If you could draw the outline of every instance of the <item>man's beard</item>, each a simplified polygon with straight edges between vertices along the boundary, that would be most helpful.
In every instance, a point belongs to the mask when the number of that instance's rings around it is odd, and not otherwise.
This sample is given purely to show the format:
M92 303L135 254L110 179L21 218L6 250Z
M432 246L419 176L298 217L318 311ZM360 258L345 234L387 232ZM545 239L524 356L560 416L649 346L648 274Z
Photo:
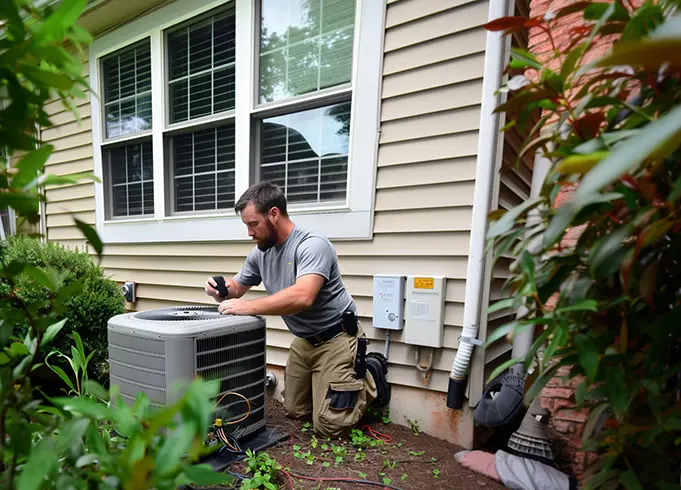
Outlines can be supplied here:
M270 234L264 239L262 243L257 244L258 248L262 251L266 251L267 250L276 244L277 236L277 230L275 226L269 221L267 221L267 227Z

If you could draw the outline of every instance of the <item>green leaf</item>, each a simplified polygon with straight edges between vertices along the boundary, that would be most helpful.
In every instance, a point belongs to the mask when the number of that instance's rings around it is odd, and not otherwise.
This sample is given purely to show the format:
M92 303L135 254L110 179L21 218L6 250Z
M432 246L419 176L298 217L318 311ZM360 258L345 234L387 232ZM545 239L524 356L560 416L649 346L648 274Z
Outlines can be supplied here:
M30 80L53 88L58 90L67 91L73 86L73 81L67 76L63 74L44 70L28 65L23 65L19 68L26 76Z
M593 381L595 378L598 370L599 360L599 351L597 346L591 337L584 335L577 335L574 340L577 348L579 363L584 369L589 380Z
M102 181L97 176L89 172L84 173L74 174L61 176L52 174L42 176L37 182L38 185L45 186L50 186L69 185L81 183L84 180L90 180L98 183Z
M80 16L87 4L87 0L62 0L58 5L54 12L44 21L36 33L34 33L33 38L36 43L53 40L61 36L64 29L73 25Z
M166 475L176 469L179 463L181 458L188 450L193 438L198 431L196 425L191 421L186 421L180 425L172 435L168 438L160 449L156 457L156 466L154 470L154 474L160 476Z
M86 418L79 418L68 423L60 432L57 438L57 450L60 454L69 449L74 445L80 443L90 424L90 420Z
M46 330L41 340L40 347L43 347L51 342L54 338L61 330L64 326L68 319L64 319L49 326Z
M513 66L513 68L533 68L539 70L543 67L535 56L527 50L519 48L513 47L511 50L511 57L516 63L516 65L520 63L520 66Z
M568 79L572 73L578 60L582 55L587 47L586 44L582 43L571 49L565 58L561 67L560 73L560 77L564 80Z
M582 300L575 304L560 308L555 311L557 315L564 313L572 312L585 311L598 312L597 304L597 300Z
M558 168L561 173L568 174L584 174L591 170L595 165L610 153L607 151L600 151L589 154L576 154L570 155L561 161Z
M18 482L18 490L35 490L44 486L45 480L50 474L56 470L58 463L58 454L53 448L51 439L42 439L31 451L19 477Z
M524 203L519 205L508 211L498 220L492 224L488 232L488 238L491 238L502 235L512 229L517 219L522 215L545 201L545 198L540 196L526 200Z
M81 232L86 239L92 246L95 250L99 257L102 255L103 245L99 236L95 230L92 226L74 217L74 222L77 227Z
M584 10L584 20L597 20L601 19L608 9L609 5L608 3L593 3ZM624 22L628 21L630 18L629 14L619 2L616 2L616 7L613 13L608 20Z
M232 485L234 481L234 478L228 474L215 472L209 464L202 464L201 465L189 466L184 471L184 476L188 479L188 483L193 483L197 485Z
M95 396L103 400L108 400L108 394L106 390L97 382L93 380L86 380L83 384L84 392Z
M616 262L619 251L626 250L623 246L624 240L630 236L632 226L628 226L622 226L615 230L610 232L596 242L589 253L588 265L589 273L594 277L605 277L611 274L608 272L614 268L619 269L620 262Z
M25 186L36 177L38 173L43 167L45 163L52 153L54 149L52 145L47 144L36 150L28 152L15 166L20 170L13 178L11 183L12 187L19 189Z
M643 490L643 488L635 473L632 469L628 469L628 470L621 474L620 479L621 482L627 490Z
M91 453L90 454L86 454L78 458L76 462L76 468L80 468L94 464L99 458L97 454Z
M611 54L603 58L595 64L599 67L609 67L625 65L634 66L650 69L657 69L666 64L669 63L671 67L677 67L681 66L681 61L679 54L681 47L681 38L672 39L668 38L661 39L647 39L631 42L616 43L613 47Z
M17 357L29 355L29 351L25 344L21 342L15 342L10 345L8 352L12 357Z
M507 298L496 302L489 307L487 311L489 314L509 308L513 307L514 303L516 302L516 298Z
M537 378L532 384L527 391L525 395L525 401L529 406L536 397L551 379L553 379L557 371L561 367L561 363L555 363L545 371L537 377Z
M112 414L110 408L102 404L85 399L64 397L61 397L53 399L53 403L64 410L76 414L81 414L88 417L96 419L108 419L112 418Z
M583 442L587 441L591 436L597 423L600 418L601 414L606 411L610 406L606 403L602 403L590 409L589 414L584 426L582 437Z
M61 367L49 364L48 360L51 355L62 355L54 350L46 357L45 362L46 365L61 378L71 391L76 391L75 387L69 376L65 373Z

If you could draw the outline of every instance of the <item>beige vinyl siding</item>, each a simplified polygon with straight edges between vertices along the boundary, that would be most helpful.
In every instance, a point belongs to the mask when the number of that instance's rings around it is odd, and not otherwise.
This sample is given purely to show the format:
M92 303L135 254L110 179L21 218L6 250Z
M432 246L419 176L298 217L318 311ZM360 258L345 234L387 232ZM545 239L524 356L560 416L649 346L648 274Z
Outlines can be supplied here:
M426 388L445 392L461 331L474 184L484 56L485 35L480 26L487 20L488 3L484 1L436 0L403 0L387 2L380 141L377 163L373 241L339 241L335 243L345 284L356 300L364 328L372 342L369 349L383 352L385 333L371 328L372 274L385 273L446 275L447 279L444 340L445 347L434 354L433 372ZM186 244L180 242L163 244L106 245L102 264L115 280L138 282L136 310L183 304L211 304L201 286L207 277L218 273L229 275L237 273L252 243L236 242ZM80 127L54 107L56 128L43 131L44 138L53 138L59 150L50 161L51 169L61 173L92 170L89 107L82 106L83 123ZM79 218L91 223L95 220L91 183L52 190L47 214L48 238L72 245L82 243L64 210L78 211ZM391 332L389 380L393 383L424 389L423 375L414 366L415 347L404 344L402 332ZM279 317L268 317L268 363L284 366L292 337ZM248 298L265 294L262 286L248 293Z

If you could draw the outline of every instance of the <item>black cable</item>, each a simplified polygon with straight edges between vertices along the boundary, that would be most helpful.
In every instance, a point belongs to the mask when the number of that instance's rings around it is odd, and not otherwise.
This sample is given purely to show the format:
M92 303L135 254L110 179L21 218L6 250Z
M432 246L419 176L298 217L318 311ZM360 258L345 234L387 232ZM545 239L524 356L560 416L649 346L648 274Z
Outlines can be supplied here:
M402 489L380 482L368 480L355 479L347 478L318 477L314 477L290 470L287 472L292 476L304 477L312 480L321 482L332 481L344 482L349 483L369 485L373 486L377 486L388 489L395 490L402 490Z

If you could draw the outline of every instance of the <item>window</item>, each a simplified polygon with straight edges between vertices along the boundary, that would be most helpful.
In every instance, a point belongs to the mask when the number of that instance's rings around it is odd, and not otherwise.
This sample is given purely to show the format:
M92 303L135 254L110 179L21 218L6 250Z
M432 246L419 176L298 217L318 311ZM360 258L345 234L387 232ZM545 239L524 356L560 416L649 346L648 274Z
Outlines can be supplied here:
M96 186L97 228L105 242L209 240L246 238L245 229L232 209L237 198L250 184L265 180L279 184L286 193L294 219L303 226L315 227L330 237L370 238L378 125L384 4L367 0L242 0L201 2L178 0L116 29L94 41L90 50L91 79L96 82L103 99L92 98L95 169L103 182Z

